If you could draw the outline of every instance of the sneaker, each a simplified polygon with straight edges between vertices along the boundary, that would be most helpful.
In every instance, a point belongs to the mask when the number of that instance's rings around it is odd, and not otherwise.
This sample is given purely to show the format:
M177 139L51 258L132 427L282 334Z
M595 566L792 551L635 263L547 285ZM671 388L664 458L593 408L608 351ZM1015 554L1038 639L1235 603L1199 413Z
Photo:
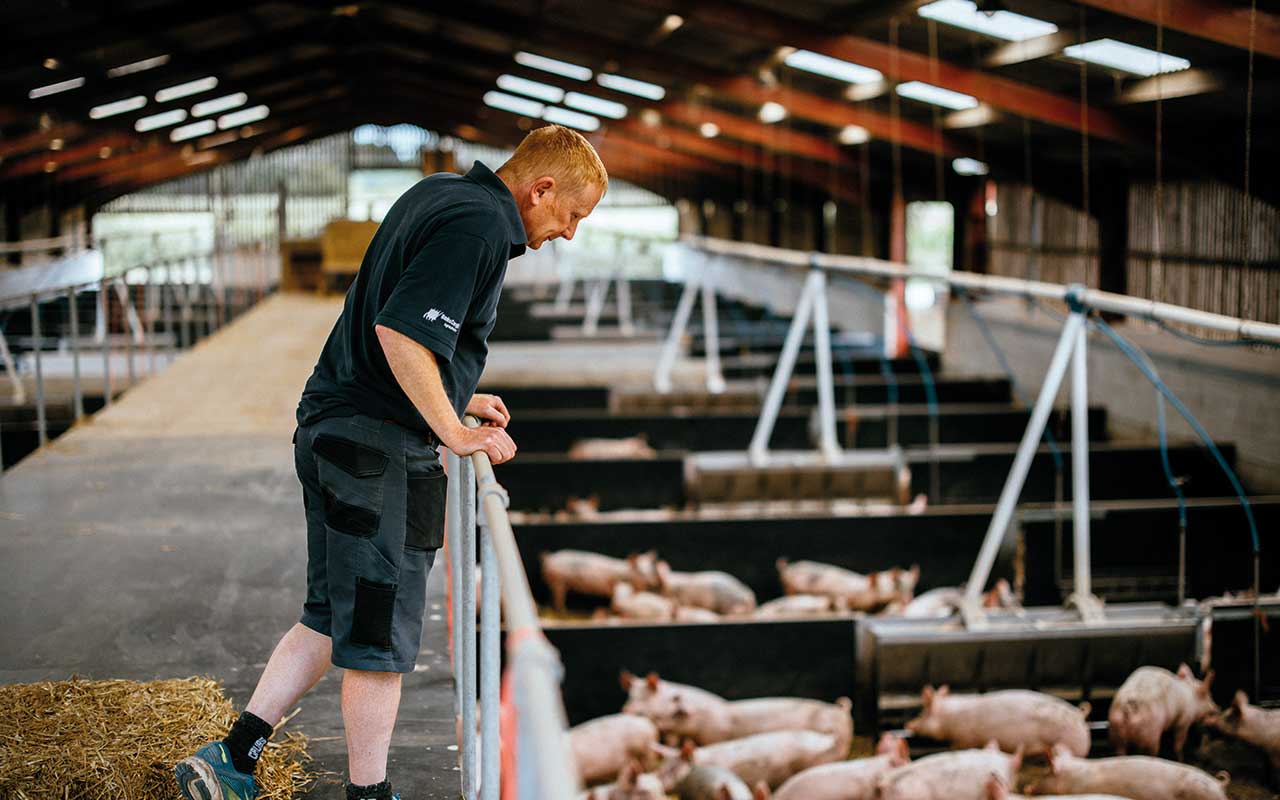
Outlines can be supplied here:
M253 776L236 771L227 747L222 741L205 744L192 756L185 758L175 766L174 772L183 797L187 800L254 800L257 790Z

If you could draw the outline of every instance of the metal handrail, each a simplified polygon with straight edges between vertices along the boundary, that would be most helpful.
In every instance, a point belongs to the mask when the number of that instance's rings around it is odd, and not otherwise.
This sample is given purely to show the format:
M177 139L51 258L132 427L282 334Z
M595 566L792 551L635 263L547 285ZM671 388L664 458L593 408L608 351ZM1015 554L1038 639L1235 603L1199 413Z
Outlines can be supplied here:
M832 272L888 278L911 278L1000 294L1065 301L1073 288L1065 285L1007 277L957 271L941 274L912 269L897 263L866 257L824 254L689 235L681 240L708 252L764 261L771 261L798 268L816 268ZM1243 338L1280 342L1280 325L1217 314L1153 300L1082 287L1078 297L1082 305L1102 311L1148 319L1187 324L1233 333Z
M453 598L453 663L462 728L462 800L477 799L475 741L477 664L474 625L476 607L474 571L476 548L479 544L483 595L480 611L479 684L481 709L481 779L478 796L484 800L498 800L500 779L499 680L501 672L499 598L506 621L508 666L515 709L517 768L517 798L567 800L578 795L580 784L566 735L567 723L559 688L562 672L558 651L545 639L507 510L508 494L496 479L490 459L483 450L463 459L449 451L448 529ZM474 429L481 423L469 415L463 423ZM481 534L477 543L477 516Z

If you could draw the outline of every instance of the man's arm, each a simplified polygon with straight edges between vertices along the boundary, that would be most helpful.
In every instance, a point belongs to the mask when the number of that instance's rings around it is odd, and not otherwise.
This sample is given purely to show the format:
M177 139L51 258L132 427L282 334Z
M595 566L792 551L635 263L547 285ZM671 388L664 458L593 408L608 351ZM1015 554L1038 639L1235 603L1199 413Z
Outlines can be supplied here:
M516 446L504 429L488 426L471 429L464 426L458 418L445 392L434 353L409 337L381 324L374 327L389 365L399 384L430 427L448 448L462 457L483 450L494 464L499 464L514 458Z

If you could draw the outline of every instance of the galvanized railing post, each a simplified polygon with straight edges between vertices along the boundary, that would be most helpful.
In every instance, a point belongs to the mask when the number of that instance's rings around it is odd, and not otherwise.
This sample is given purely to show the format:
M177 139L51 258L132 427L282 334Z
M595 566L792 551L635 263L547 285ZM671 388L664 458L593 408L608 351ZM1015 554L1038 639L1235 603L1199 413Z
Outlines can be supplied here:
M461 642L463 634L462 600L463 594L462 574L461 515L460 509L461 459L446 447L447 471L446 528L451 586L451 628L453 635L451 663L455 680L455 705L460 715L462 710L461 657Z
M35 372L35 382L38 440L40 447L46 446L48 440L48 436L42 361L42 335L40 321L39 300L37 294L32 294L30 304Z
M1085 323L1084 314L1074 312L1069 315L1052 357L1046 376L999 500L967 585L963 608L966 624L974 628L984 625L981 597L1000 546L1004 538L1059 388L1069 366L1072 352L1076 346L1078 333Z
M709 279L703 279L701 290L703 321L703 333L705 349L706 381L708 392L712 394L722 394L725 390L726 386L721 367L718 331L718 313L715 291Z
M110 303L108 291L109 284L107 278L103 277L99 283L98 302L98 328L102 335L103 379L104 406L111 407L113 400L110 340Z
M834 397L834 387L830 333L825 273L820 269L814 268L812 277L814 281L813 314L819 414L820 449L826 459L833 461L839 458L841 450L837 436Z
M686 331L689 319L698 296L698 282L690 277L683 288L671 326L663 346L655 372L654 383L656 391L663 394L670 393L672 389L671 373L678 354L681 341Z
M463 800L475 800L476 735L477 647L475 588L476 538L476 508L475 475L471 459L465 458L460 461L459 473L460 508L460 548L462 591L462 626L456 635L455 647L461 645L462 744L462 788Z
M69 307L70 343L72 358L73 386L73 413L76 421L82 420L84 414L83 390L81 375L80 350L79 335L80 331L77 298L77 291L75 287L70 287L66 290Z
M500 588L501 577L491 532L485 516L481 514L480 544L481 584L482 593L480 615L480 667L479 671L481 722L481 770L480 793L481 800L499 800L500 753L499 722L501 667L500 634L501 599Z
M620 275L616 280L616 290L620 332L624 336L629 337L634 335L635 331L632 313L632 304L629 280L624 276Z
M1074 552L1074 593L1072 601L1086 621L1100 621L1103 616L1101 606L1091 590L1090 494L1089 485L1089 439L1087 365L1087 324L1083 324L1084 310L1078 304L1078 293L1068 294L1073 316L1082 316L1082 323L1077 328L1073 359L1073 371L1071 400Z
M763 407L748 449L749 460L753 465L762 466L766 462L768 445L778 416L788 383L791 377L815 301L815 294L822 277L821 270L811 270L805 282L776 367L765 397Z

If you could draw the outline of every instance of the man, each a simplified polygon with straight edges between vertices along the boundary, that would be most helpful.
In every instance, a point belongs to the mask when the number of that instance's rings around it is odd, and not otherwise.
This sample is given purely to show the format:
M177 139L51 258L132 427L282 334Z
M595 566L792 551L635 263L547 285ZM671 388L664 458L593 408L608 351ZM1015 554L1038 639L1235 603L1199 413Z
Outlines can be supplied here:
M398 708L402 674L413 670L419 650L427 576L443 540L445 481L437 450L440 443L462 457L483 450L496 465L513 458L517 447L504 430L510 415L498 396L474 394L484 363L508 260L555 238L573 239L578 223L590 214L607 187L607 172L591 145L578 133L553 124L531 132L496 174L477 161L467 175L436 174L421 180L393 205L371 242L343 310L304 389L296 417L295 464L304 492L308 547L307 593L302 618L277 645L247 706L224 740L207 744L174 768L186 800L251 800L255 797L254 768L275 724L333 665L343 667L342 709L349 759L348 800L397 800L386 777L387 754ZM484 426L469 430L459 420L464 411L486 420Z

